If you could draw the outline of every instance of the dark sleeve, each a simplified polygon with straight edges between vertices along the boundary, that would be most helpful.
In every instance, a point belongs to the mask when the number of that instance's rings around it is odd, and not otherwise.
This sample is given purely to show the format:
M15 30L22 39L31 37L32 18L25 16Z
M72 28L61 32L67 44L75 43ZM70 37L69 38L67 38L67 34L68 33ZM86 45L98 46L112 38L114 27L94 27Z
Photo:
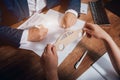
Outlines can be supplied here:
M12 28L7 26L1 26L0 24L0 42L11 45L15 47L19 47L20 45L21 35L22 37L23 30L17 29Z
M49 9L59 4L60 4L60 0L46 0L46 2L47 6L46 4L47 9Z
M72 9L78 12L79 15L80 12L81 0L69 0L69 4L68 9Z

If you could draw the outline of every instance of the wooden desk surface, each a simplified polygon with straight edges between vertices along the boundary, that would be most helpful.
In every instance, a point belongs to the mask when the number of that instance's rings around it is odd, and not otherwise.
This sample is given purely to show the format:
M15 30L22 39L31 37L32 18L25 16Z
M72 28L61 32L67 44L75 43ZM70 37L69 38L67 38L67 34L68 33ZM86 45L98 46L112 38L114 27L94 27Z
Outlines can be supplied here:
M84 37L79 43L76 47L64 61L59 67L59 75L61 80L74 80L76 79L84 72L97 60L106 52L106 49L103 42L100 40L96 39L92 37L93 38ZM120 17L117 16L107 10L106 9L108 16L108 17L110 21L111 25L108 26L110 27L104 26L102 26L103 29L111 35L113 39L117 44L120 48L120 24L119 20L120 22ZM74 66L76 62L76 60L77 62L82 54L86 49L89 51L87 55L83 61L82 63L76 71L74 67ZM88 9L88 13L87 15L81 14L80 19L85 21L88 22L93 23L92 16L90 10L91 9ZM83 0L81 1L86 3L88 2L88 0L84 0L84 2Z
M31 51L22 50L13 48L9 46L0 46L0 79L4 78L7 80L11 79L12 80L44 80L44 72L41 66L40 61L40 57ZM106 52L106 49L102 41L94 38L89 38L85 36L82 40L83 41L80 41L76 47L68 56L58 68L58 72L60 80L74 80L76 79L84 72L97 60ZM101 27L110 34L115 42L116 42L119 47L120 47L120 18L115 15L107 10L106 10L111 24L110 27ZM80 57L85 50L87 50L89 51L87 55L83 61L82 63L76 71L74 67L74 66L76 62ZM92 17L91 14L90 9L88 9L88 13L87 15L81 14L80 19L82 20L86 20L84 21L89 22L93 23ZM61 9L61 6L56 6L58 7L52 8L61 12L65 12L63 11L65 10ZM17 27L19 25L25 21L23 21L18 24L13 25L13 27ZM88 2L88 0L85 0L81 2Z

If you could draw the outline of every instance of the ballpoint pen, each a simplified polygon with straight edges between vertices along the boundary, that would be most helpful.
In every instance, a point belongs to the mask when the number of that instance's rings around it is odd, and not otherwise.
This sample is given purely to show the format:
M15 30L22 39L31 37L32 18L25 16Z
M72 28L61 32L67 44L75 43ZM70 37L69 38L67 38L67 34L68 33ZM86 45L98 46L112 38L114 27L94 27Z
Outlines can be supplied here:
M82 62L86 55L87 55L88 51L87 49L82 56L77 62L75 65L75 69L77 69Z

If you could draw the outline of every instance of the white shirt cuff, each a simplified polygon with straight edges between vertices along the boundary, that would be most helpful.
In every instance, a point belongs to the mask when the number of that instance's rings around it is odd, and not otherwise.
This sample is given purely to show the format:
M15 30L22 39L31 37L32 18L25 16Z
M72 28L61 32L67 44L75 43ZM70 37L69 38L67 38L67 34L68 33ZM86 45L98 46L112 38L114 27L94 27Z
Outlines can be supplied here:
M77 18L78 16L78 15L77 11L76 11L72 9L68 9L65 13L66 14L68 12L73 13Z
M22 47L29 43L30 42L26 39L28 39L28 30L24 30L22 35L20 43L20 47L18 48L24 48Z

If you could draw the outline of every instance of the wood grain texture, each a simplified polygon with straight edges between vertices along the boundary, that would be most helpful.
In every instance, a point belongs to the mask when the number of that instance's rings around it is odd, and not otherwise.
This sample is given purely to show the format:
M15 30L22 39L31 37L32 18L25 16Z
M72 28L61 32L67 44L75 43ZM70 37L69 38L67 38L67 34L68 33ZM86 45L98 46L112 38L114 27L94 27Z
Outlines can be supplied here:
M38 80L42 79L43 80L45 79L42 67L40 61L40 57L31 51L19 49L16 49L9 46L4 46L0 47L0 80Z
M43 80L45 79L44 75L44 71L43 71L41 63L40 56L39 56L31 51L24 50L18 49L8 46L0 46L0 80ZM93 38L94 37L88 38L86 35L77 45L76 47L68 56L62 63L58 68L58 72L60 80L74 80L76 79L83 73L97 60L106 52L106 48L102 40L100 40ZM107 10L106 9L111 25L107 26L101 26L103 29L111 35L113 39L117 44L120 48L120 17L118 17L112 13ZM74 67L75 64L82 55L82 54L86 49L89 51L87 55L77 70ZM84 20L87 22L93 23L93 20L91 14L90 9L88 9L88 13L87 15L81 14L79 19ZM62 12L64 12L66 6L62 6L66 3L62 3L64 4L61 6L57 6L52 9ZM22 22L13 25L14 28L17 28L20 24L24 22L25 21L20 21ZM81 1L86 3L90 0L83 0ZM63 0L65 1L67 0Z

